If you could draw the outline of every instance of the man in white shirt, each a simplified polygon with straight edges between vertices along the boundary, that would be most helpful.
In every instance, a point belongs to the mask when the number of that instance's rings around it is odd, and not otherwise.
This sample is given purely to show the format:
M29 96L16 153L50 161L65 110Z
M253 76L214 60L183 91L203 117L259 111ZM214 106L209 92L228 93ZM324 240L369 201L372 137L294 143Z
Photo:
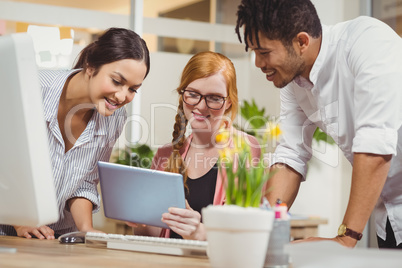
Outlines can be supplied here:
M311 157L311 144L314 131L318 126L333 138L353 166L351 190L348 206L342 223L334 240L345 246L354 247L361 238L363 230L373 210L375 211L376 223L379 246L389 248L402 248L402 51L402 40L390 27L375 19L368 17L361 17L329 27L322 26L313 4L308 0L242 0L238 10L236 31L240 40L242 35L246 45L246 51L249 47L256 55L255 64L277 88L281 88L281 118L282 138L276 150L273 168L277 171L269 181L269 185L273 190L267 194L271 204L278 198L291 205L296 197L300 184L305 178L307 170L307 162ZM312 238L308 240L317 240L323 238Z

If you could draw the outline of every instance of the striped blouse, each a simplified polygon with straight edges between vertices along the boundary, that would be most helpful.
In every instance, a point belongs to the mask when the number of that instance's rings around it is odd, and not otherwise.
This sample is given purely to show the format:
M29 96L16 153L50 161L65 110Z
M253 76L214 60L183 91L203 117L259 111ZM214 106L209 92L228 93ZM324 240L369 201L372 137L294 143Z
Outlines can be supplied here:
M70 150L65 153L65 145L59 127L59 123L57 117L59 100L65 83L67 79L70 75L80 71L81 70L59 71L43 70L39 74L42 90L44 106L44 116L46 121L50 152L50 156L52 163L54 179L60 217L57 222L48 226L54 230L56 235L78 230L75 224L66 202L71 198L80 197L85 198L93 203L93 212L98 212L100 204L100 198L96 188L99 181L97 166L97 161L109 161L110 156L114 145L121 133L127 117L125 106L117 110L110 116L106 117L101 115L95 110L86 128ZM12 226L0 225L0 235L17 235Z

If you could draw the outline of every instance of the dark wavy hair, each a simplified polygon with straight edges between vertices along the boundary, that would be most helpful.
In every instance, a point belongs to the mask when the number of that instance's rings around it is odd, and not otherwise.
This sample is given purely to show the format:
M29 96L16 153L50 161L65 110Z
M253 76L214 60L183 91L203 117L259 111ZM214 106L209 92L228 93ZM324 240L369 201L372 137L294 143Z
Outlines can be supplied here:
M150 71L150 62L149 51L145 41L137 34L131 30L123 28L110 28L103 33L98 39L98 40L90 44L83 49L80 54L78 60L74 66L74 69L83 68L84 70L89 67L91 67L95 69L94 75L96 75L101 67L106 64L125 59L143 60L146 65L147 69L144 79Z
M306 32L314 38L320 37L322 33L322 28L321 23L314 6L310 0L242 0L238 7L236 28L235 29L240 42L242 42L240 28L244 25L244 35L245 49L247 52L249 45L249 41L252 45L254 37L259 48L260 46L258 32L264 34L268 39L281 41L285 47L289 47L298 33L302 32Z

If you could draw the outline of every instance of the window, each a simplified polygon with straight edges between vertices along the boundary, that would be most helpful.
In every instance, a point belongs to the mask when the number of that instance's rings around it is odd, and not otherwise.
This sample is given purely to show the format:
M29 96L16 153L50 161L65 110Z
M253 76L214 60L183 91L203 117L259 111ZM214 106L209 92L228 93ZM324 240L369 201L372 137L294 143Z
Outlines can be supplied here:
M376 18L381 20L386 23L391 27L402 37L402 0L372 0L372 16Z

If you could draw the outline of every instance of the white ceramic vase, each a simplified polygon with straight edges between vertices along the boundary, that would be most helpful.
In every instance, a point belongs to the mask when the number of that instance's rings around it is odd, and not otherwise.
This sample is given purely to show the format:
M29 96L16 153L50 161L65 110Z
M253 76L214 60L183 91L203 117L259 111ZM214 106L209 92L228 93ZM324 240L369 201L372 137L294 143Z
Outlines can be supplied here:
M250 207L246 208L233 205L215 206L210 205L202 210L202 215L207 234L208 247L207 252L212 268L262 268L265 260L270 233L272 229L274 218L274 212L258 208L254 208Z

